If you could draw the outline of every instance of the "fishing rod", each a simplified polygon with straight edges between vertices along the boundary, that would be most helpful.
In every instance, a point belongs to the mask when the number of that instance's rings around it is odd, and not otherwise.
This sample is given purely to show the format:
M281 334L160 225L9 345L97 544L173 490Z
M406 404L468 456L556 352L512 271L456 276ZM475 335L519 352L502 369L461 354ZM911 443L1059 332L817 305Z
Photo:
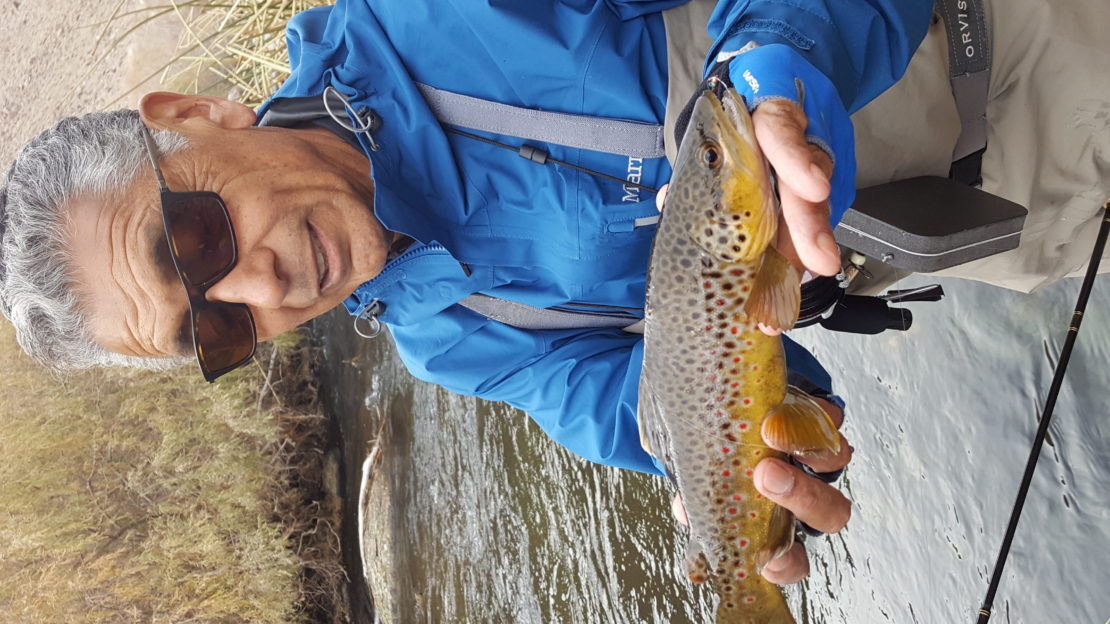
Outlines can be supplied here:
M1094 281L1110 229L1110 200L1103 207L1101 224L1075 309L1054 375L1042 414L1042 418L1034 440L1008 526L995 566L986 597L979 611L978 624L988 624L995 596L1031 483L1041 449L1045 440L1055 405Z

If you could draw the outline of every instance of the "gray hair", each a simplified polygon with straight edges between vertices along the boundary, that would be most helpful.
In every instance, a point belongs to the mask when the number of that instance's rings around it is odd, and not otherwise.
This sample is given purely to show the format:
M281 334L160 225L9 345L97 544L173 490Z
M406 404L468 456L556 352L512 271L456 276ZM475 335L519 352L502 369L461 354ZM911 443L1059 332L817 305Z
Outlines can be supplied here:
M70 258L65 209L67 202L82 194L116 194L132 182L144 167L150 167L140 134L141 118L136 110L122 110L65 119L32 140L18 154L0 191L0 309L15 327L18 342L30 357L55 370L76 369L99 365L122 365L156 368L183 362L182 358L140 358L111 353L92 341L79 305L79 297L69 267ZM152 133L161 154L169 154L186 147L186 138L167 130Z

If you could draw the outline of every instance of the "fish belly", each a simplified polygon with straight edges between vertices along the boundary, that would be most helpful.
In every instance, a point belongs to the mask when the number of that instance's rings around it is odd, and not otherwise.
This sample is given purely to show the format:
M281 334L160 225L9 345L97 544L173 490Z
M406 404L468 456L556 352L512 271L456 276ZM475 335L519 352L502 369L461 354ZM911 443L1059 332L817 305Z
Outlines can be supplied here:
M719 596L718 622L763 623L794 622L778 587L764 580L759 572L767 561L792 544L793 517L757 492L753 480L755 466L765 458L785 456L764 443L760 429L767 413L782 402L786 391L785 362L780 338L765 335L750 323L743 311L744 293L750 290L753 267L741 265L703 267L692 281L703 293L693 311L676 312L677 305L652 314L647 331L656 333L646 339L644 382L654 406L644 417L660 420L654 445L664 447L661 458L680 490L689 519L692 581L708 581Z

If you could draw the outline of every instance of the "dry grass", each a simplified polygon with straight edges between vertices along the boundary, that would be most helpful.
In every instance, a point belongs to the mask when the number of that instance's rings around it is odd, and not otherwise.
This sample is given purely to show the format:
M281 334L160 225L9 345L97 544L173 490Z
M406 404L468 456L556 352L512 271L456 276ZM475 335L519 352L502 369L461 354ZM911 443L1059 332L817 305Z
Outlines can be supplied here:
M109 41L102 35L102 49L113 49L132 36L143 36L143 27L168 17L174 17L182 27L176 55L149 77L157 76L164 87L179 92L221 95L255 108L273 93L289 75L289 60L285 42L285 27L290 18L301 11L331 3L325 0L173 0L148 6L135 6L136 0L117 0L119 4L113 18L102 26L105 34L113 29L119 33ZM97 60L88 71L94 71Z
M258 358L260 365L236 372L212 386L203 382L193 367L158 373L101 369L60 379L39 370L16 348L10 327L0 325L0 366L5 372L0 424L0 605L3 622L344 622L347 612L339 539L340 505L334 491L335 459L328 456L327 421L316 408L312 353L291 340ZM143 25L172 13L187 23L176 61L162 69L164 79L179 90L196 92L233 87L241 100L253 106L269 95L288 74L283 28L292 13L324 3L305 0L181 1L136 9L132 0L119 0L115 18L129 24L120 38L101 42L102 49L143 34Z
M6 622L266 622L327 621L346 612L341 595L344 580L338 557L339 503L325 491L323 416L266 401L262 411L256 408L263 372L249 369L212 389L190 368L172 372L95 371L58 380L35 368L19 351L7 326L0 330L0 364L5 372L5 403L0 409L0 510L0 608ZM295 387L286 399L306 392L311 375L289 367L307 365L284 357L279 382Z

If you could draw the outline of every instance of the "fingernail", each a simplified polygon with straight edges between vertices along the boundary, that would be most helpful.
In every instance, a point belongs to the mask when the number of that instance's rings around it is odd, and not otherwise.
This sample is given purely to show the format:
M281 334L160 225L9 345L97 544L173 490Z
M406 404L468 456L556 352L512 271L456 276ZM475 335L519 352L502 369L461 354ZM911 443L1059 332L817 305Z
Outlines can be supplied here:
M763 489L771 494L780 495L786 495L792 490L795 480L794 474L781 464L774 462L768 462L762 472L762 480Z
M768 570L772 572L781 572L785 567L785 553L784 553L770 560L764 565L764 570Z

